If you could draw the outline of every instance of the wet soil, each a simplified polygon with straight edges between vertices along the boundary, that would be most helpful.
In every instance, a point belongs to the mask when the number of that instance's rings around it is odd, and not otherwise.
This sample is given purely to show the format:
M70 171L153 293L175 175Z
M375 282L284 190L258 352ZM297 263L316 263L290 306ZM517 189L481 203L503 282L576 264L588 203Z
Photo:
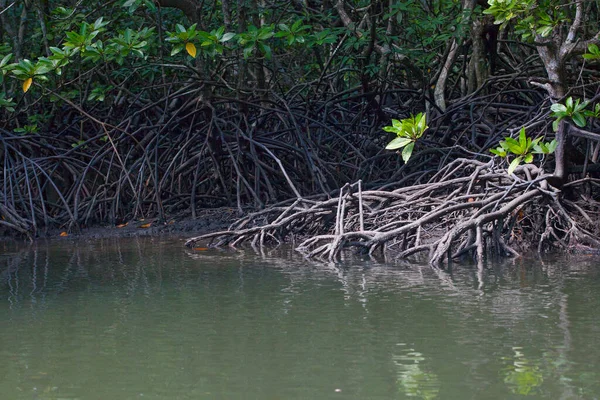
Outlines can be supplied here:
M53 239L60 240L76 238L81 239L95 239L119 237L163 236L182 237L193 236L226 229L235 220L241 216L238 210L233 208L220 208L216 209L209 209L199 212L196 218L187 217L175 218L168 218L164 221L154 218L137 219L116 225L96 225L88 227L73 228L69 229L65 227L61 228L40 229L33 240L42 239ZM0 229L0 241L28 241L32 239L23 236L16 236L14 231Z

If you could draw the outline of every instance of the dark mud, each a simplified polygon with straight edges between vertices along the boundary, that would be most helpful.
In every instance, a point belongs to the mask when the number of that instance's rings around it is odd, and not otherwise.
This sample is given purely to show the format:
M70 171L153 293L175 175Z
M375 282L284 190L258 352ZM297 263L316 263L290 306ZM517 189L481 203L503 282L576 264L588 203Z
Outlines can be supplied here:
M65 240L74 238L81 239L95 239L127 237L159 236L184 237L203 234L227 229L230 224L241 216L235 208L219 208L217 209L208 209L198 213L197 218L171 218L161 221L156 218L139 219L126 222L116 225L99 225L69 229L66 227L60 228L40 229L34 238L29 238L23 235L15 235L14 231L0 229L0 241L27 241L43 239Z

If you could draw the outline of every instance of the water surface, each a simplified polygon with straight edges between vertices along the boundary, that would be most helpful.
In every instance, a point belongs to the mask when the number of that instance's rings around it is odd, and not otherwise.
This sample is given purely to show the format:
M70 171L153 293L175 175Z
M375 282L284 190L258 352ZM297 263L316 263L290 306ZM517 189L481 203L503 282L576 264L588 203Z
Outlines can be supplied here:
M193 251L183 248L180 240L141 238L8 245L0 242L0 399L380 399L596 399L600 393L600 259L588 257L567 257L551 260L520 259L488 266L481 274L472 266L456 266L450 275L437 273L425 265L350 259L338 264L310 262L285 249L259 254L252 251Z

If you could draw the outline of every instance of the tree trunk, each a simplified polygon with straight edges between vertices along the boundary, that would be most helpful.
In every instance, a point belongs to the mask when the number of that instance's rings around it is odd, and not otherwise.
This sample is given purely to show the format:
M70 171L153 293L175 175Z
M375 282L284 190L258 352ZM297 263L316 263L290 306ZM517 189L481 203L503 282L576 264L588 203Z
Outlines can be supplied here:
M546 89L552 101L555 102L564 97L566 93L566 80L564 68L565 60L561 55L558 49L560 48L555 41L549 41L543 45L537 46L538 53L545 67L548 78L548 82L541 86ZM550 183L554 186L559 187L564 184L566 177L566 159L565 151L568 135L568 126L565 121L561 121L555 138L557 142L557 146L555 152L555 169L553 174L553 178Z

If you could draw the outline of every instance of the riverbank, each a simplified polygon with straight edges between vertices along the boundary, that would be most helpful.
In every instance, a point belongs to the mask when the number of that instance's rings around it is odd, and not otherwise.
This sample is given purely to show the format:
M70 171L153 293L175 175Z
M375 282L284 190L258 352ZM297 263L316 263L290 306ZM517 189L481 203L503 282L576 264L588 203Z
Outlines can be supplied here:
M40 230L33 240L44 239L54 239L61 240L70 238L85 239L92 239L153 236L180 236L185 237L195 235L200 235L225 229L240 216L238 210L234 208L226 207L222 208L208 209L198 212L196 218L187 217L169 218L165 221L160 221L156 218L148 218L138 219L115 225L94 225L77 229L55 228ZM24 241L29 240L26 236L16 235L14 231L8 230L0 232L0 241Z

